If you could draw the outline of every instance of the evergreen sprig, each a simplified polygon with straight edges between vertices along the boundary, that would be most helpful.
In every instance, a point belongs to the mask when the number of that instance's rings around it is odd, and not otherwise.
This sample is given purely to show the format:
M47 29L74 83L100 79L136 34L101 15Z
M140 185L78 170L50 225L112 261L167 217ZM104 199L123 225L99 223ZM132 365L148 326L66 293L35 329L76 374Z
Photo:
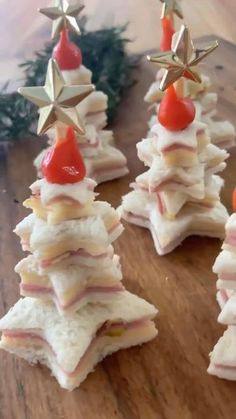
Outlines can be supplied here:
M80 38L74 34L70 35L72 41L76 43L82 50L83 60L84 65L93 71L93 82L98 90L101 90L108 95L108 120L111 121L114 116L121 99L122 93L131 81L130 75L131 71L137 63L127 55L126 46L129 40L124 37L125 26L121 27L114 27L93 31L88 31L85 29L84 20L80 22L81 34ZM31 131L38 117L38 112L36 107L16 92L11 93L7 93L7 86L5 86L0 93L0 141L5 141L12 142L33 133ZM55 42L50 42L40 51L35 53L34 59L24 62L19 65L24 70L25 78L24 86L35 86L44 84L47 64L51 56Z

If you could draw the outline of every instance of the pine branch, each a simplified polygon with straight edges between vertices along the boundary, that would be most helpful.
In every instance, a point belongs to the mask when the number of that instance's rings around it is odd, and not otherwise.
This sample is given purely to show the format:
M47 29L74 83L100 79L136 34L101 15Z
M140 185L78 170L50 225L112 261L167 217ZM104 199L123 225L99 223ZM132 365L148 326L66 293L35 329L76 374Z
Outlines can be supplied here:
M81 32L81 37L71 34L71 40L77 44L82 50L83 60L84 65L93 71L93 82L96 86L98 90L101 90L108 95L108 120L111 121L114 116L121 99L122 94L124 90L131 82L131 70L138 64L128 56L126 52L126 46L129 40L123 37L126 27L115 27L89 32L84 29L84 22L80 22ZM38 117L38 112L36 107L16 92L11 93L7 93L7 86L5 86L0 93L0 141L6 141L13 142L29 135L32 128ZM25 86L35 86L44 84L47 64L50 57L55 43L50 41L41 51L35 53L34 59L20 64L19 67L23 68L25 76Z

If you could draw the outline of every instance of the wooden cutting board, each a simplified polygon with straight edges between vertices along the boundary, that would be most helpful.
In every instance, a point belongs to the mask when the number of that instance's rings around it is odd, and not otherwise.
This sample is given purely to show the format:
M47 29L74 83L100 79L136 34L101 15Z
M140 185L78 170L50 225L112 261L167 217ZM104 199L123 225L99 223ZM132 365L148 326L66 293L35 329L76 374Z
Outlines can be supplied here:
M208 354L224 330L216 321L219 310L215 298L216 290L215 286L216 278L211 271L213 262L220 250L221 241L194 237L189 238L171 254L161 257L156 254L149 231L125 223L126 230L114 246L121 257L125 285L127 289L150 301L159 308L159 315L156 321L159 331L158 338L142 347L121 351L105 359L78 389L70 393L62 390L44 367L31 367L25 362L3 352L0 353L0 419L155 419L228 419L236 415L236 383L217 379L205 373L209 362ZM18 298L18 278L13 269L18 260L23 257L18 240L12 232L13 227L27 214L21 203L29 194L28 186L35 180L35 173L32 167L32 160L44 143L41 139L33 139L17 144L11 148L7 157L2 156L0 164L0 196L1 200L0 223L0 257L1 275L0 315L3 315ZM121 196L129 190L129 183L138 174L144 171L144 166L137 158L135 144L146 134L148 114L142 98L153 79L157 67L144 61L135 75L137 82L126 94L113 127L118 145L127 156L130 170L130 176L99 186L100 198L109 202L115 207L119 205ZM219 112L222 117L234 121L236 98L235 66L236 47L221 39L220 48L206 60L204 72L212 77L219 96ZM231 212L231 197L233 188L236 183L236 150L232 150L224 175L225 185L222 195L224 203Z

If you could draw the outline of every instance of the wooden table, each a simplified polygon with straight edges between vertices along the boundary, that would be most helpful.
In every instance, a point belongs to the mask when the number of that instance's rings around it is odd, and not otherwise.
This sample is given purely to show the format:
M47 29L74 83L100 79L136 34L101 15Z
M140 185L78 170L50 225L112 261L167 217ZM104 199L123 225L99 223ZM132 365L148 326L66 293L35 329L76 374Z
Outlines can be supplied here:
M213 262L220 250L221 243L217 240L194 237L185 240L184 244L169 255L162 257L156 255L150 233L143 229L126 224L125 232L115 245L117 253L121 255L125 285L129 290L150 301L160 309L157 321L159 336L153 341L141 347L121 351L103 361L78 389L70 393L60 389L55 379L51 378L47 369L43 367L32 367L23 361L5 353L0 353L0 419L140 419L228 419L235 416L236 406L236 383L224 381L207 375L206 371L209 361L208 354L224 330L216 321L219 310L215 298L215 277L211 271ZM18 279L12 268L23 255L17 239L12 233L14 226L26 213L20 203L29 195L28 186L36 178L32 166L32 160L42 146L41 139L16 144L10 151L7 158L2 157L0 168L1 224L1 249L0 253L1 281L0 314L4 314L18 298ZM114 125L117 143L129 158L130 176L99 186L100 198L108 201L114 206L118 206L121 195L128 191L130 182L139 173L144 171L143 165L137 158L135 144L145 135L147 128L147 115L143 101L144 94L153 78L156 67L144 62L137 73L137 84L127 92ZM212 76L220 97L219 106L221 116L234 121L234 106L236 102L235 61L236 47L222 40L220 48L208 58L206 71ZM231 196L235 181L235 166L236 150L232 150L227 169L223 175L226 183L223 193L223 201L231 212Z

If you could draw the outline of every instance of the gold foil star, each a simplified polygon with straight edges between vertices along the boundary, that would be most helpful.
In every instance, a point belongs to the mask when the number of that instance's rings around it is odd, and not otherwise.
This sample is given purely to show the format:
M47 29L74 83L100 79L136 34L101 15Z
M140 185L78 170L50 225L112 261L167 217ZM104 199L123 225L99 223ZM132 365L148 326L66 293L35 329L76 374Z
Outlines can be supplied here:
M166 69L160 85L160 90L164 91L172 84L182 77L190 79L196 82L200 83L201 79L195 67L218 46L218 42L216 41L211 44L195 48L190 36L189 29L184 25L182 25L180 31L174 35L172 51L164 53L160 53L153 57L147 56L148 60L157 64Z
M163 3L161 17L162 20L165 16L169 16L175 14L181 19L183 19L183 14L182 9L179 3L179 0L161 0L161 2Z
M39 9L39 12L45 15L53 21L52 30L52 38L59 35L62 29L66 28L75 32L80 35L80 29L76 20L77 15L81 12L84 7L85 6L78 1L73 5L69 5L67 0L55 0L55 6L46 8Z
M67 86L64 80L57 64L53 59L50 59L48 65L45 86L35 87L22 87L18 89L19 93L21 94L30 101L39 106L39 117L37 134L43 134L50 128L58 121L59 121L66 125L74 128L80 135L84 134L84 127L75 108L78 104L94 90L94 86L90 84L86 85L79 85Z

